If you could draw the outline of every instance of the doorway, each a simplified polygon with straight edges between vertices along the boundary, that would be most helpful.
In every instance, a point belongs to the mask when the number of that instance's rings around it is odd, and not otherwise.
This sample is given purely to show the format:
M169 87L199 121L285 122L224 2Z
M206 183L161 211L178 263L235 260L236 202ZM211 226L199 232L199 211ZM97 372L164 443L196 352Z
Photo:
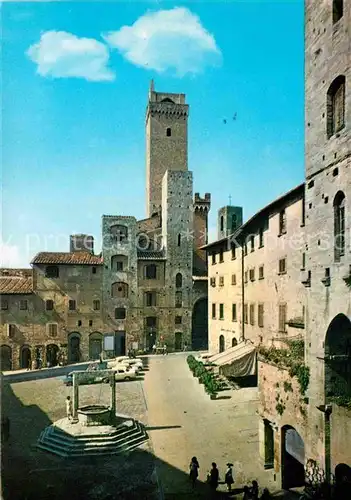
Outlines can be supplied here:
M0 357L1 359L1 370L4 371L8 371L12 369L12 348L6 345L2 345L0 349L1 349Z
M46 357L47 365L48 367L57 366L58 362L58 353L59 349L57 345L53 344L51 344L46 347Z
M291 488L304 486L305 482L305 468L304 470L305 452L304 443L299 433L292 427L287 425L283 427L281 436L282 442L281 446L282 458L282 488L287 490Z
M102 351L102 336L99 332L95 332L90 335L89 340L89 359L92 360L98 360Z
M201 298L195 302L193 309L192 316L192 349L197 350L208 350L208 302L207 298Z
M182 348L182 332L176 332L175 335L175 342L174 347L176 351L180 351Z
M29 347L28 346L24 346L21 348L20 359L20 365L22 369L26 369L31 367L31 352Z
M223 335L220 335L219 340L219 353L222 353L225 349L225 340Z
M76 332L75 333L71 333L69 336L68 342L69 346L68 355L68 361L70 364L73 363L77 363L79 362L81 357L80 354L80 334Z

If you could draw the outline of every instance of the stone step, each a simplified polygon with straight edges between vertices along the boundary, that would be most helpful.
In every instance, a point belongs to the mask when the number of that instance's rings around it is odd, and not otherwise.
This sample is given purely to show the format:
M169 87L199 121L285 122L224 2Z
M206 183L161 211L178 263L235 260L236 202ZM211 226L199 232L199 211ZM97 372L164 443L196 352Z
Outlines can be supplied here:
M40 443L37 444L37 447L42 450L61 457L64 458L73 458L90 456L109 455L121 454L129 452L138 447L138 446L146 441L146 436L140 436L121 446L115 447L108 449L103 448L99 448L91 450L84 449L78 450L78 449L73 452L69 450L65 450L61 447L54 446L46 444Z
M124 430L117 431L113 433L104 436L98 435L94 435L82 436L78 439L65 433L56 430L57 428L53 427L49 427L43 432L39 438L39 441L44 441L48 439L53 439L60 442L65 443L69 446L71 445L78 446L81 444L83 445L87 443L104 443L107 441L114 443L118 442L127 437L135 433L142 432L146 432L143 428L138 422L134 422L134 427Z
M130 419L129 423L124 423L114 428L111 427L111 431L108 433L102 435L98 432L94 433L84 434L74 436L75 440L98 439L104 440L108 435L112 437L118 435L124 431L128 431L134 428L141 424L133 419ZM71 436L59 427L53 425L48 428L51 433L54 428L56 434L68 438Z
M55 433L48 433L39 441L42 443L55 445L62 448L67 448L71 450L80 449L92 449L100 447L102 448L119 446L132 439L137 436L144 436L147 440L147 436L144 430L140 426L138 430L136 427L133 431L128 431L121 434L114 439L96 440L92 439L88 439L84 441L81 440L77 441L72 438L68 439L63 439L59 436L55 435Z

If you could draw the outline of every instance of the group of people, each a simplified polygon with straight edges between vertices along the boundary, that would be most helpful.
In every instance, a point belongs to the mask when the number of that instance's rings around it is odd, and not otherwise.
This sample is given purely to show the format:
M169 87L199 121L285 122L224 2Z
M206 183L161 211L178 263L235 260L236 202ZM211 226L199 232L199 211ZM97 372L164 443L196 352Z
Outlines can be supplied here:
M154 344L152 350L153 350L153 354L156 354L160 352L164 355L168 354L167 349L167 345L165 344L162 346Z
M216 491L219 483L219 471L215 462L213 462L210 470L207 474L207 482L211 490ZM243 496L243 500L258 500L259 496L259 489L257 481L253 480L251 486L244 486ZM193 488L195 488L197 479L199 474L199 463L196 457L192 457L189 468L190 470L190 478ZM231 492L234 482L233 463L226 463L227 468L225 473L224 482L226 484L228 492ZM262 500L266 500L270 498L269 491L265 488L260 498Z

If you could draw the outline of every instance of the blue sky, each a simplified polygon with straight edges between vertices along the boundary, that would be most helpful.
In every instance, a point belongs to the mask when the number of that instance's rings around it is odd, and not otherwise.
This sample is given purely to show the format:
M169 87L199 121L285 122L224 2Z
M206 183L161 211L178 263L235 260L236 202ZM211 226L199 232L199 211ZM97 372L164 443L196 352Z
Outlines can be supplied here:
M2 7L3 50L2 55L3 154L2 239L3 265L26 266L37 251L68 251L68 234L79 232L93 234L99 251L101 214L135 215L138 219L145 217L145 144L144 125L149 79L154 78L156 90L186 93L190 106L189 129L189 168L194 174L194 192L211 192L210 239L215 235L217 209L227 204L229 194L233 204L244 206L244 220L278 196L303 181L303 0L282 2L248 1L178 3L157 1L146 3L139 2L5 2Z

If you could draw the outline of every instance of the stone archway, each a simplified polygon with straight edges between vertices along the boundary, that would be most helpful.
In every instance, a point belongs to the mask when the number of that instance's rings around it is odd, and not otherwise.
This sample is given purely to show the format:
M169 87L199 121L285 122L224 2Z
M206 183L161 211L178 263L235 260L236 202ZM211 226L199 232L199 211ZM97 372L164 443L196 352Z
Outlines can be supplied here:
M196 301L193 307L192 320L192 348L195 350L202 350L208 349L208 301L206 297L205 298L201 298Z
M101 352L102 354L103 346L103 336L101 333L97 332L93 332L89 337L89 359L91 360L95 360L99 359Z
M1 371L8 371L12 369L12 348L6 345L1 345L0 350Z
M338 314L331 322L327 330L325 341L325 397L327 404L334 398L351 396L351 321L345 314Z
M46 346L46 357L47 365L48 367L57 366L58 362L58 357L59 347L55 344L50 344Z
M31 351L29 347L27 346L22 346L20 353L20 367L23 369L31 368Z
M81 335L77 332L73 332L69 334L68 339L68 364L80 362L81 358L80 345L80 341Z
M282 489L288 489L296 487L304 486L305 482L305 471L304 467L305 459L305 451L304 442L299 433L291 426L287 425L281 428L281 454L282 476Z

